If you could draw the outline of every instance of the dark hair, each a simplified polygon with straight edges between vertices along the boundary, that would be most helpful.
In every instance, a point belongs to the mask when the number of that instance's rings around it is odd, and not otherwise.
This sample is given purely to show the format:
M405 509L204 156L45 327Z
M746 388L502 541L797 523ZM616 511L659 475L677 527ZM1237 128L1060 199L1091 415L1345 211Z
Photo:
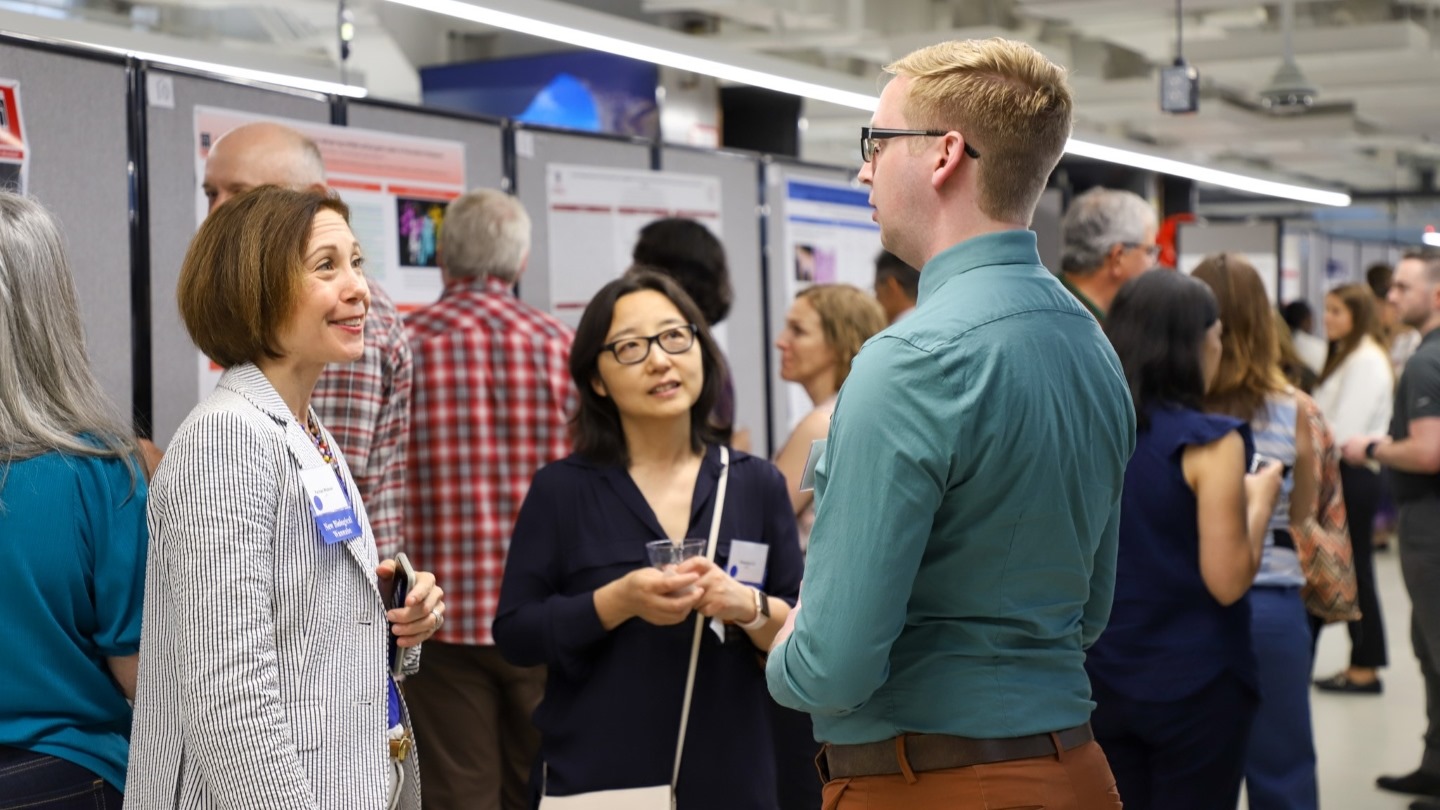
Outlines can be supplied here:
M1385 299L1387 295L1393 279L1393 268L1388 264L1383 262L1370 265L1366 271L1366 281L1377 299Z
M1217 302L1209 287L1200 281L1178 272L1158 271L1144 273L1127 282L1117 293L1107 317L1105 330L1122 364L1131 392L1139 428L1143 430L1149 425L1148 411L1154 407L1179 406L1201 411L1205 389L1203 362L1204 333L1219 319Z
M349 222L349 209L338 199L314 190L296 191L266 184L247 191L226 202L207 217L188 248L177 287L177 299L182 319L194 343L206 356L224 368L281 355L276 333L297 305L303 285L305 253L309 243L313 221L321 210L331 210Z
M678 284L653 268L638 265L630 267L623 276L605 285L589 302L578 325L572 345L569 364L571 376L579 395L579 406L571 422L576 453L601 464L625 464L629 461L628 449L618 411L612 399L595 392L592 382L599 376L598 363L612 323L616 303L626 295L647 290L659 292L674 304L686 320L696 325L702 360L703 382L700 394L691 408L691 445L699 453L709 444L720 444L729 441L728 433L712 424L709 418L720 392L725 374L720 352L697 306Z
M875 260L876 279L892 278L900 285L909 299L913 301L918 298L918 288L920 277L920 272L889 251L882 250Z
M1313 318L1313 311L1309 304L1303 299L1297 299L1282 306L1281 313L1285 323L1292 332L1303 329L1304 322Z
M651 222L642 229L632 254L634 262L671 278L678 283L698 307L705 325L713 326L724 321L731 307L733 296L724 249L718 239L704 226L695 220L680 218L666 218Z

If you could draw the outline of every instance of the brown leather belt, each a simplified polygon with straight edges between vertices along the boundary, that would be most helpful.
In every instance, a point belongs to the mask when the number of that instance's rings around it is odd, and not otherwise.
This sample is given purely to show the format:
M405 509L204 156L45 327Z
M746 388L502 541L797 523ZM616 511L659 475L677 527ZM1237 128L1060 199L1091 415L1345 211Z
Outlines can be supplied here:
M897 774L904 773L899 759L901 748L912 772L939 770L1053 755L1076 748L1095 740L1090 725L1086 724L1052 733L1000 739L976 739L940 734L912 734L873 743L849 745L826 745L820 758L827 779Z

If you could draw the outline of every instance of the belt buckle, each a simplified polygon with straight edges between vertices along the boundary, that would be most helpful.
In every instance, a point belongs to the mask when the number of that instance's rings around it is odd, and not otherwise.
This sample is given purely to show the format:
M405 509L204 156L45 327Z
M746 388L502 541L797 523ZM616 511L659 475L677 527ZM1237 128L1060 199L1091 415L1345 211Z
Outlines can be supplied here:
M388 738L389 750L389 756L393 761L402 762L407 758L413 746L413 739L408 730L401 738Z

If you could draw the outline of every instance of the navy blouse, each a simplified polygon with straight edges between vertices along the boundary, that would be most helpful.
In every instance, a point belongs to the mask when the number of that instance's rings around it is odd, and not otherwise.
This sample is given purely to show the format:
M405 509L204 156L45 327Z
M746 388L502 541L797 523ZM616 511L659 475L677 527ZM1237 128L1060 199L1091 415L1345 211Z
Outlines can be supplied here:
M1220 605L1206 588L1200 570L1196 497L1183 476L1182 458L1185 447L1209 444L1237 430L1245 441L1247 460L1254 451L1250 428L1242 420L1179 408L1151 407L1148 428L1137 433L1136 449L1126 469L1122 501L1115 596L1109 624L1095 645L1088 651L1086 668L1093 680L1134 700L1157 702L1179 701L1197 692L1228 671L1255 688L1256 664L1251 647L1248 595L1228 607Z
M622 465L598 465L575 454L542 469L535 477L514 528L493 633L497 647L512 664L549 666L545 697L532 718L542 737L540 760L548 766L546 793L556 795L669 784L695 620L660 628L635 617L607 633L592 603L594 590L648 564L645 543L667 537L649 505ZM723 644L707 625L703 638L677 796L681 810L772 810L776 807L774 761L767 707L770 700L758 651L743 631L727 625ZM769 545L764 591L794 605L803 568L794 518L784 477L767 461L732 451L730 477L717 546L716 563L725 565L732 538ZM695 486L688 537L708 537L721 466L717 447L708 448Z

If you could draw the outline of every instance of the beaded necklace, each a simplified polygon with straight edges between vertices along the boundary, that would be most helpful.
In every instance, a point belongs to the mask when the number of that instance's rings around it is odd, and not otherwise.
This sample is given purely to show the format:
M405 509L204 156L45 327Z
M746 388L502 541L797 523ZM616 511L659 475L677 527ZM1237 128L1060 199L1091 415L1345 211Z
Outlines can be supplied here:
M334 468L337 463L334 455L325 439L323 434L313 418L307 417L306 422L306 430L317 449L325 462Z

